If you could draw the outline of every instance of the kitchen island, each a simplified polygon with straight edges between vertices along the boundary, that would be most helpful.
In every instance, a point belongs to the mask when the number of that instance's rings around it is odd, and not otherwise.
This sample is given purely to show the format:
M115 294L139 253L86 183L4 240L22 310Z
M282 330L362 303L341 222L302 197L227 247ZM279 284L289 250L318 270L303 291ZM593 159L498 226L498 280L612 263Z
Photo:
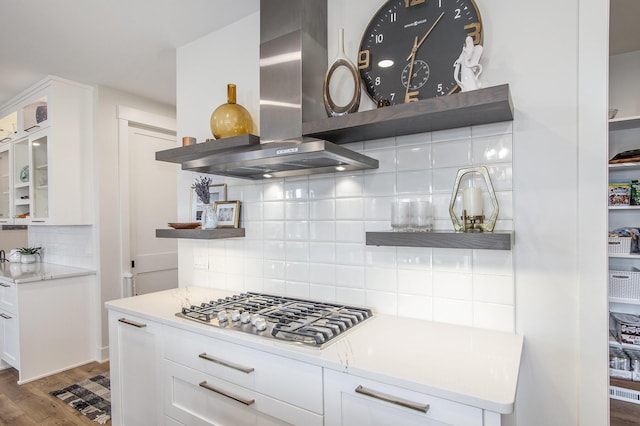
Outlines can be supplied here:
M502 415L513 411L523 340L520 335L378 314L349 330L323 349L271 339L199 323L175 315L184 307L233 295L228 291L197 287L186 287L108 302L114 424L139 416L173 424L187 424L198 417L197 424L210 424L239 416L267 416L273 424L351 424L351 419L378 425L380 421L403 420L408 424L431 421L447 424L500 425ZM134 394L138 400L143 389L130 389L145 382L147 401L139 401L136 407L147 407L153 413L136 412L125 396ZM145 346L144 360L134 354L131 345ZM138 366L136 379L132 381L126 370ZM144 370L148 373L149 383L139 377ZM208 394L214 395L212 401L202 402ZM221 412L228 413L228 417L219 418Z
M93 305L95 294L95 271L91 270L45 263L0 263L0 368L14 367L19 373L18 383L21 384L96 360L92 340L95 317Z

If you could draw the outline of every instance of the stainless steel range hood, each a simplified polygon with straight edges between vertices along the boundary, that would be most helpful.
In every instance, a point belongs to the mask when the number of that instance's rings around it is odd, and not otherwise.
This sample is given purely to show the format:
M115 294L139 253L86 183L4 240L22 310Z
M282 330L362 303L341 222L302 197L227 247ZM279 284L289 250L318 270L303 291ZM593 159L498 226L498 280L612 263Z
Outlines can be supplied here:
M218 140L162 152L156 155L157 160L183 163L181 169L248 179L259 179L378 168L378 160L374 159L327 141L302 137L302 123L326 118L323 100L323 83L327 65L327 0L261 0L260 23L261 42L260 49L260 139L252 135L233 138L237 141Z

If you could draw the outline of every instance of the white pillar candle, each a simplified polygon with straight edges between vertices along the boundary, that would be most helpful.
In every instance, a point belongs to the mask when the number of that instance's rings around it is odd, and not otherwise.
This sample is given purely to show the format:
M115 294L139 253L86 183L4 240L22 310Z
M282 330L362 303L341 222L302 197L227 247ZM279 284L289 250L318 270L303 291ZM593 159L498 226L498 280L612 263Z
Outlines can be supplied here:
M463 207L466 211L468 216L478 216L482 215L483 207L483 202L481 189L476 187L469 188L465 188L463 191Z

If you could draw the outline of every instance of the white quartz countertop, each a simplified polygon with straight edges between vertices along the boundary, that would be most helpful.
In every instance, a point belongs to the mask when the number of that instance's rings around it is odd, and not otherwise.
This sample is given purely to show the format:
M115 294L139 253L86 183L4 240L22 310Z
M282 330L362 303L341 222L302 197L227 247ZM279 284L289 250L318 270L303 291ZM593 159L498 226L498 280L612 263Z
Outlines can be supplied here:
M233 342L276 354L416 391L504 414L513 412L523 341L520 335L393 316L378 314L338 337L336 341L323 349L318 349L206 325L174 316L182 307L232 295L229 291L197 287L186 287L107 302L107 309L138 316L193 332Z
M17 284L31 282L73 277L78 276L91 275L95 275L95 270L91 270L60 265L39 262L26 264L15 262L4 262L0 264L0 280Z

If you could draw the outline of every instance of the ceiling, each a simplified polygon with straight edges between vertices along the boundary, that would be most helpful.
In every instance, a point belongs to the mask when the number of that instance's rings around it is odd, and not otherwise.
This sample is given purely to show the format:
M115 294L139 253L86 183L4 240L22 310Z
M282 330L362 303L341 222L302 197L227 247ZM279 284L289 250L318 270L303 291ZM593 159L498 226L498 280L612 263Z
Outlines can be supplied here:
M0 33L0 105L49 74L93 85L105 85L175 106L176 96L176 48L184 45L259 10L259 0L54 0L0 0L2 23ZM616 54L640 49L640 26L635 22L640 14L640 0L611 0L610 52Z
M176 49L259 10L259 0L0 0L2 22L0 32L0 105L49 74L92 85L104 85L129 92L175 106L176 96Z

